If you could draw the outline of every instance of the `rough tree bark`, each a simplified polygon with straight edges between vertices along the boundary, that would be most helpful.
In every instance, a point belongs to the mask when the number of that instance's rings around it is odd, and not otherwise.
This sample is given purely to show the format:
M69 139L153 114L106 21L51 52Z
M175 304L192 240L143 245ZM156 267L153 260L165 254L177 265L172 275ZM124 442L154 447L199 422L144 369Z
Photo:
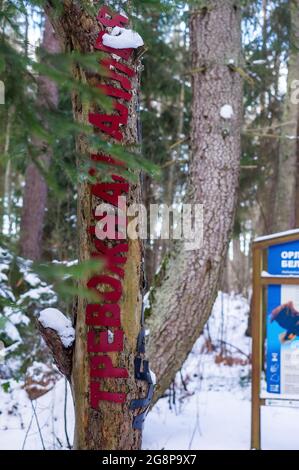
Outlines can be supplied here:
M44 216L47 203L47 197L48 191L47 184L43 176L34 162L30 162L26 170L25 179L25 186L22 213L20 232L20 251L22 256L29 259L36 260L40 259L42 252L42 237L44 221ZM41 76L37 78L38 89L37 102L40 108L56 109L58 105L58 89L56 84L47 77ZM60 52L60 47L58 39L48 18L46 16L42 47L47 53L54 54ZM52 153L51 148L44 142L36 138L33 141L33 147L36 149L38 162L47 169L50 164Z
M282 127L279 151L279 157L277 181L275 199L275 208L273 222L273 231L281 231L295 228L296 224L296 204L297 200L296 195L297 159L297 140L299 121L298 91L295 93L294 85L298 89L299 51L299 0L290 0L289 5L291 17L291 42L288 69L287 92L285 97L284 110L282 120L283 125ZM292 94L294 95L292 100Z
M239 72L242 66L241 47L240 10L237 3L231 0L216 0L207 2L205 6L191 13L190 29L191 39L193 101L192 112L191 149L192 157L187 201L194 204L202 203L204 207L204 241L200 250L186 251L179 244L165 262L150 295L151 304L148 323L150 330L149 348L148 350L152 368L158 377L156 399L168 388L202 330L210 314L217 293L218 285L231 233L237 198L237 190L239 177L240 139L242 119L242 79ZM227 104L232 106L233 118L225 120L220 114L221 107Z
M124 293L120 304L122 327L125 336L123 353L108 353L115 366L128 369L129 375L128 379L105 379L102 384L105 391L127 393L126 403L122 404L102 401L97 410L90 407L90 374L87 348L86 301L79 297L74 316L74 323L76 330L76 340L73 352L72 371L64 372L66 376L71 375L71 384L75 409L75 429L74 448L94 450L124 450L139 449L141 445L141 432L132 428L133 418L136 413L129 410L130 401L144 395L143 384L135 380L134 367L134 359L136 352L137 338L140 331L143 279L142 263L143 249L139 240L128 240L129 248L127 255L128 260L124 268L125 276L122 284ZM100 27L95 16L91 16L78 2L65 0L62 14L58 17L52 9L51 2L47 2L46 12L50 15L55 29L61 37L64 47L68 52L75 50L81 53L93 53ZM101 201L91 195L90 183L81 183L78 189L78 221L79 261L89 260L95 249L88 229L94 224L93 210ZM129 146L138 142L138 96L140 63L138 53L134 53L131 59L125 63L136 71L136 78L132 79L132 99L129 105L129 120L127 125L122 127L124 145ZM97 110L92 104L80 101L79 96L73 95L73 109L76 120L81 123L88 124L88 113ZM74 71L75 78L93 87L104 80L100 76L88 73L78 66ZM140 202L140 184L131 184L127 200L128 204ZM78 153L86 156L89 150L84 136L77 141ZM41 331L51 349L57 339L50 331ZM63 362L57 355L56 362ZM81 283L86 286L86 279ZM100 136L105 140L105 135ZM105 274L104 270L99 274Z

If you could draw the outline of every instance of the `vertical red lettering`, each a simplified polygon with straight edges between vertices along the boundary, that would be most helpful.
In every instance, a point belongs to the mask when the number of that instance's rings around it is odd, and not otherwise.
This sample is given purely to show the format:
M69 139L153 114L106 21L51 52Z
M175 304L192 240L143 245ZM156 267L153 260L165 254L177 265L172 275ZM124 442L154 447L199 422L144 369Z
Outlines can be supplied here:
M97 16L97 20L104 26L109 27L113 27L117 26L122 27L128 24L128 18L122 15L118 14L113 14L112 10L107 6L103 6L100 10Z
M98 409L100 400L101 401L106 401L118 403L122 404L125 403L127 395L124 393L118 393L102 391L100 389L100 383L98 382L91 382L90 387L90 403L92 408L97 409Z
M110 357L106 355L102 355L100 356L92 356L90 359L90 374L92 378L128 378L128 373L127 369L122 368L114 367L112 361Z
M89 353L100 353L115 352L119 352L123 350L124 344L124 332L121 330L115 330L113 333L109 331L99 332L92 330L88 332L87 340L88 350ZM113 336L113 340L109 343L109 334Z

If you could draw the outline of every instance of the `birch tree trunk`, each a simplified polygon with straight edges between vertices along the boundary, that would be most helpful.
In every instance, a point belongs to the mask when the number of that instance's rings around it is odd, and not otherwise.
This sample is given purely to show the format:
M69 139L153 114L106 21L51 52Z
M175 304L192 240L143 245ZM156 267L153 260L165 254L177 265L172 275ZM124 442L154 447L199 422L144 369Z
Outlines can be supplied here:
M184 246L178 245L165 261L150 294L151 303L148 324L150 330L149 355L152 367L157 376L157 398L168 388L202 330L210 314L218 289L218 285L230 238L236 206L240 158L240 139L242 119L242 80L240 72L242 66L241 47L240 12L236 2L229 0L217 0L207 2L205 7L198 6L191 15L190 28L191 39L193 100L192 111L191 149L192 155L187 203L203 204L204 216L204 238L202 248L194 251L185 251ZM228 104L234 112L230 119L221 118L221 108Z
M296 195L297 157L297 142L299 118L298 91L294 95L295 90L294 85L298 90L299 52L299 0L290 0L289 4L291 16L291 41L288 71L287 92L285 97L284 110L282 120L281 136L279 150L279 157L277 181L275 199L275 207L273 223L273 231L282 231L294 228L296 227L296 204L297 200Z
M48 192L47 183L34 162L30 162L26 170L25 179L25 185L20 232L20 251L22 256L29 259L36 260L40 259L42 250L42 239L44 220L44 216L47 204L47 196ZM57 108L58 104L58 88L56 84L47 77L40 76L37 80L38 86L38 90L37 101L40 108L45 107L46 109ZM47 53L54 54L60 51L59 41L48 18L46 16L42 47ZM37 158L42 166L46 169L49 167L52 155L52 150L44 141L34 138L33 145L37 152Z

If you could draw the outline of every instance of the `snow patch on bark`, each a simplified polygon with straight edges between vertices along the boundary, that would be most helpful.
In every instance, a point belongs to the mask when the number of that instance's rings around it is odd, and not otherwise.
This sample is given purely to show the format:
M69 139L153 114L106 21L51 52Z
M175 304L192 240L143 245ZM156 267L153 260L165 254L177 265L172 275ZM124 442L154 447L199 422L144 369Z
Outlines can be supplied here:
M53 308L47 308L40 312L38 319L41 324L44 328L49 328L53 330L57 333L60 338L62 343L65 348L69 348L73 343L75 339L75 331L70 320L61 312L57 309Z
M288 135L284 136L289 140L297 140L298 137L296 136Z
M230 119L232 118L234 113L233 110L232 106L228 104L225 104L225 105L221 107L220 112L221 117L224 119Z
M113 28L110 34L107 33L103 35L103 43L105 46L117 49L137 48L144 45L143 39L141 37L138 33L132 30L123 28L117 26Z

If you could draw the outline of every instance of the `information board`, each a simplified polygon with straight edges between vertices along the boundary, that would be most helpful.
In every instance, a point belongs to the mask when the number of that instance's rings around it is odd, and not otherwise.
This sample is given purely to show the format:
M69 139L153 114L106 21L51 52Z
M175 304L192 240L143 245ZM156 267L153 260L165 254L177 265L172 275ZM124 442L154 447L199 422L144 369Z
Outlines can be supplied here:
M281 285L269 285L267 295L267 343L266 341L267 353L266 375L267 381L267 392L279 395L281 398L291 396L299 396L299 286L283 284ZM299 241L296 241L268 247L268 274L275 276L299 276Z

